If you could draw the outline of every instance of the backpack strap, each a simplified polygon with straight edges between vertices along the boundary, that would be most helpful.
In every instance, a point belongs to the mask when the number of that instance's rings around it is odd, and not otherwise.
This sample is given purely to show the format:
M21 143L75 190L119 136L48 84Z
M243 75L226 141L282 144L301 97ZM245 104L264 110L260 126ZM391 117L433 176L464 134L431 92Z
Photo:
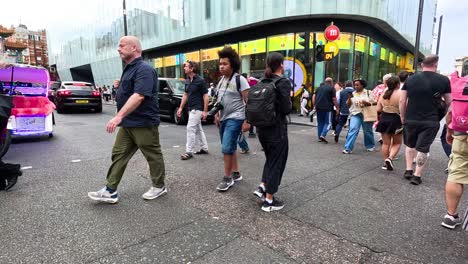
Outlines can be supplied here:
M242 99L242 94L240 90L241 88L240 79L241 75L240 74L236 75L236 79L235 77L237 91L238 91Z

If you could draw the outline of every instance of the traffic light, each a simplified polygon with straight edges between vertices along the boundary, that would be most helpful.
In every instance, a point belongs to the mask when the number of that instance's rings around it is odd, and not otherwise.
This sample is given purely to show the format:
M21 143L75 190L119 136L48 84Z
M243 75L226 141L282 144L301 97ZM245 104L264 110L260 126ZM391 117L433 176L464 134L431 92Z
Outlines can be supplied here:
M299 34L299 40L298 45L299 45L305 48L306 46L306 33L303 33Z
M325 58L324 45L317 45L316 47L315 54L316 62L320 62L324 61Z

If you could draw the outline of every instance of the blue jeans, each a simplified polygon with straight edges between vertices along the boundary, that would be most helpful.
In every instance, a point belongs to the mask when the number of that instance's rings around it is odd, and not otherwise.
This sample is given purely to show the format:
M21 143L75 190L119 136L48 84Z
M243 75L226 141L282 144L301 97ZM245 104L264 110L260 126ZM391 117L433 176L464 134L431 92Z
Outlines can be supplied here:
M346 123L349 115L344 115L340 114L338 118L337 127L336 125L335 134L339 136L342 130L342 129Z
M222 148L222 154L233 155L237 149L237 142L242 129L243 120L232 119L228 119L221 122L220 123L219 131L221 140Z
M355 142L358 136L361 125L364 132L364 142L366 149L370 149L374 148L375 144L374 136L373 131L373 122L364 122L363 114L352 115L350 121L350 125L346 140L345 147L344 145L345 150L352 151L354 147Z
M239 146L241 149L242 150L247 151L249 150L249 146L248 144L245 136L244 133L241 132L239 136L238 141Z
M317 113L317 120L318 136L320 140L320 137L326 137L327 134L331 127L332 112L330 111L323 111L317 110L316 115Z

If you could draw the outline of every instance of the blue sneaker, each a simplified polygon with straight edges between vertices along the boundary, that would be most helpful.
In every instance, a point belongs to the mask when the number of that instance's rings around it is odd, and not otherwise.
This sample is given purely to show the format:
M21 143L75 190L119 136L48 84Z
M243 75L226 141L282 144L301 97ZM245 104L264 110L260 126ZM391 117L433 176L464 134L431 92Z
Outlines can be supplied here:
M107 188L108 187L103 187L102 189L96 192L88 192L88 197L93 200L96 201L98 201L106 203L114 204L118 202L118 195L117 191L115 191L112 193L109 192Z

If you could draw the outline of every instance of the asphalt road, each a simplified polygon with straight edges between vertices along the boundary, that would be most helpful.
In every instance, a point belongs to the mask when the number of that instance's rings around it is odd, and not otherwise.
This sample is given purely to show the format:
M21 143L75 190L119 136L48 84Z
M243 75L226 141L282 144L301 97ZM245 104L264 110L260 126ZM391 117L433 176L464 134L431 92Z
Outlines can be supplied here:
M205 127L211 153L184 162L179 159L185 144L185 128L164 122L160 125L160 134L166 166L168 194L153 201L144 201L141 196L150 186L148 168L142 155L138 152L130 162L119 189L121 201L115 205L99 204L88 199L87 192L101 189L110 161L110 154L115 135L105 133L105 124L112 116L115 109L107 104L102 114L80 113L56 115L55 136L51 139L17 141L4 158L6 162L21 163L25 170L16 187L9 192L0 192L0 263L468 263L468 233L460 230L450 231L439 226L445 211L443 188L446 178L444 172L446 161L439 142L435 142L430 159L429 169L420 186L413 186L403 179L404 160L396 161L397 172L382 171L379 153L366 153L360 136L353 155L341 155L342 144L317 144L315 127L289 126L290 151L288 164L278 196L285 201L286 207L282 211L268 214L260 210L260 205L252 193L259 182L264 160L263 153L256 139L249 139L251 150L250 154L240 156L239 161L244 180L225 193L218 193L215 188L223 173L222 157L216 129L212 124ZM461 209L468 206L468 195L464 195Z

